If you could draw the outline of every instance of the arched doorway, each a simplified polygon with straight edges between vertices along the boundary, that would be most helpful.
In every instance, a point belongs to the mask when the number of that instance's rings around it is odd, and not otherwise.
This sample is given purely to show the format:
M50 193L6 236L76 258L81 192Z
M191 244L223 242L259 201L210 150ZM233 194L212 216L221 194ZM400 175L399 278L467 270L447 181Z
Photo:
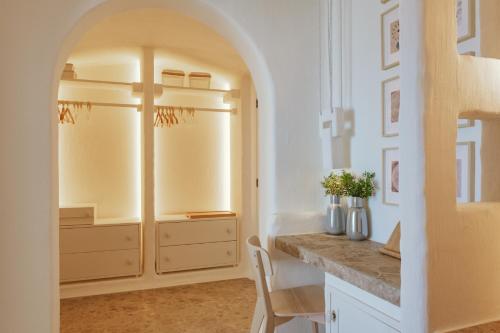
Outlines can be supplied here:
M83 16L67 38L61 50L54 73L55 80L53 97L57 95L58 79L65 62L76 43L93 25L108 17L121 12L143 8L173 9L185 15L190 16L208 25L229 41L239 53L247 65L254 81L259 99L259 108L261 112L259 119L259 176L260 180L259 213L259 232L262 239L268 238L266 221L269 221L274 203L274 190L272 177L274 166L273 154L274 148L272 131L274 107L273 83L266 65L256 46L238 26L231 19L226 17L215 8L199 0L179 1L170 0L158 1L144 1L139 4L132 1L116 1L112 0L104 3L92 9ZM58 145L57 140L53 140L53 145ZM53 190L56 191L57 186L53 185ZM59 232L55 226L54 233ZM55 291L58 286L56 281ZM56 101L54 97L54 109ZM57 194L52 196L57 198Z

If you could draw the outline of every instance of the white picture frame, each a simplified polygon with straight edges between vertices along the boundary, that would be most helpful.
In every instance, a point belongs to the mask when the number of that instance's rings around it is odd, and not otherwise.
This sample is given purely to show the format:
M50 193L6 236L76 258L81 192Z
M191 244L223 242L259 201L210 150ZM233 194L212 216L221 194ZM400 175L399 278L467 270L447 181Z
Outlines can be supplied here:
M400 155L399 148L395 147L391 148L387 148L383 149L382 157L383 161L383 203L389 205L399 205L400 201L400 184L399 180L400 164Z
M381 14L381 29L382 65L382 69L385 70L398 66L400 63L400 33L399 10L399 4Z
M456 0L456 9L457 31L457 39L458 43L460 43L475 37L476 32L475 25L475 0Z
M401 99L400 94L401 85L399 76L395 76L386 80L382 82L382 135L385 137L399 136L400 103Z
M456 146L456 197L457 203L465 203L474 201L475 191L474 175L475 171L474 169L475 163L475 142L459 142Z

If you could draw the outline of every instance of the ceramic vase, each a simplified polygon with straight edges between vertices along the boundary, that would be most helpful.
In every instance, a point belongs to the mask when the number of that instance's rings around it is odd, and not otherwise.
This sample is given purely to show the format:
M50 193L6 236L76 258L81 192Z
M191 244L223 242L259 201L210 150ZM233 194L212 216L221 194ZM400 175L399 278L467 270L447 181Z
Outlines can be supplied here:
M350 197L348 201L349 202L348 209L348 213L346 225L346 231L347 237L351 240L357 241L361 241L367 239L368 235L368 227L367 214L364 205L366 199L355 197Z
M325 221L325 225L327 233L335 235L341 235L345 233L346 219L346 215L345 211L341 205L341 200L340 196L330 196L330 203L328 207Z

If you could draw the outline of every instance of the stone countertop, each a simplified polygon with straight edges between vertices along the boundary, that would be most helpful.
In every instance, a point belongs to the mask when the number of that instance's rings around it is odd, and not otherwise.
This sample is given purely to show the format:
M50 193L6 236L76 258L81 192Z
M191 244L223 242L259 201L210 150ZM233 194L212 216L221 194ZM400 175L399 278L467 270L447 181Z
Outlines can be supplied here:
M496 333L500 332L500 321L496 321L498 322L494 322L480 325L468 328L458 330L449 332L450 333Z
M395 305L400 306L400 287L401 283L400 272L401 261L383 254L377 250L384 245L370 240L358 242L349 240L344 236L336 236L325 234L304 234L302 235L276 236L275 247L282 251L341 279Z

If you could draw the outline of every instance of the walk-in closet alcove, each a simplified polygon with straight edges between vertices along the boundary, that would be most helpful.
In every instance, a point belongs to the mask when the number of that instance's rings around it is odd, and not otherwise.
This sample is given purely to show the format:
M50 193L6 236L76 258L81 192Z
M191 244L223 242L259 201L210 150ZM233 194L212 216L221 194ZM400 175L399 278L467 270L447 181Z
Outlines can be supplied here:
M190 17L166 9L142 9L125 12L106 18L89 30L72 51L61 77L58 96L58 135L60 226L60 268L61 298L152 288L248 276L248 266L242 240L258 230L256 211L257 148L256 95L253 83L245 63L229 42L208 27Z

